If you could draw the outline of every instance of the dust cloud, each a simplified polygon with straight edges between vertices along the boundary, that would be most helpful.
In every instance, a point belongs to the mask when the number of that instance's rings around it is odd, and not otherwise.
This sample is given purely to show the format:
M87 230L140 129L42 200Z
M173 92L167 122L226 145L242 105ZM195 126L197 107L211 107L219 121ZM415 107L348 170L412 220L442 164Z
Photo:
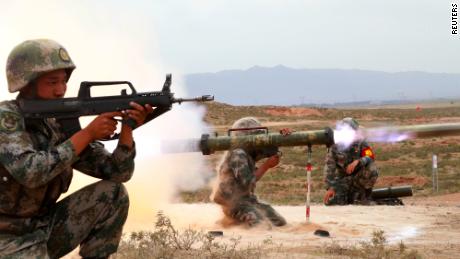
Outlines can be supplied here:
M434 231L428 232L438 222L437 218L441 215L458 213L460 209L454 206L446 207L435 206L431 207L423 206L327 206L315 204L311 207L311 222L307 223L305 217L305 206L273 206L287 220L288 224L282 227L273 227L266 225L250 229L238 226L222 227L220 209L216 204L177 204L164 206L164 212L171 220L175 227L182 230L190 228L203 231L220 230L225 233L221 241L226 241L236 237L241 237L241 242L254 244L261 243L268 238L279 244L286 246L320 246L325 243L335 242L347 244L370 240L373 231L384 230L389 244L397 244L402 241L406 243L427 243L427 236L434 235ZM316 236L313 232L318 229L326 230L331 234L328 238ZM443 235L441 229L437 234ZM430 237L431 242L436 242Z

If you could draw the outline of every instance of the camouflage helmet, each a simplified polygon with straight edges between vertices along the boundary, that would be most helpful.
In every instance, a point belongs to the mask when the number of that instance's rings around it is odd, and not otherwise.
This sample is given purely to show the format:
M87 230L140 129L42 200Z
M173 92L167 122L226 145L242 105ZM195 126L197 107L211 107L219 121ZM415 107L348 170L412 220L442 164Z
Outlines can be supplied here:
M349 125L352 129L356 130L360 129L358 128L360 127L358 122L354 119L350 117L345 117L347 118L342 119L341 123L347 125Z
M72 72L76 67L64 47L55 41L47 39L38 39L25 41L15 47L10 53L7 60L6 69L8 85L8 90L12 93L20 90L44 73L60 69L65 69L69 79Z
M259 127L263 126L261 124L256 118L252 117L243 117L234 122L231 128L233 129L237 129L252 128ZM232 135L235 136L240 136L256 134L264 133L265 131L260 129L257 129L253 130L248 130L232 131Z

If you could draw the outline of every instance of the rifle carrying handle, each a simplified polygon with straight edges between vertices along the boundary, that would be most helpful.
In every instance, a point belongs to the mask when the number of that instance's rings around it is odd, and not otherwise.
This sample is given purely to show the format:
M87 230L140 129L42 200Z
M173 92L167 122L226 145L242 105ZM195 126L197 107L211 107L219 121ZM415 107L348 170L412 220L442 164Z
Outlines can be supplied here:
M93 86L97 86L116 85L121 85L125 84L128 85L131 91L131 94L136 94L137 92L131 82L127 81L85 81L81 82L78 94L78 98L81 99L90 99L91 97L90 88ZM126 90L122 93L126 94Z

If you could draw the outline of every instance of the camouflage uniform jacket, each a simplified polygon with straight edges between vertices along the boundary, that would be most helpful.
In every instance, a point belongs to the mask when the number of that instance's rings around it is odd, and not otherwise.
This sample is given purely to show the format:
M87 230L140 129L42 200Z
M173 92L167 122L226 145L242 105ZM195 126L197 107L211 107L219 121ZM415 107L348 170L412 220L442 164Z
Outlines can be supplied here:
M19 236L31 232L35 229L47 225L47 220L41 217L54 205L61 194L67 191L71 181L74 169L97 178L118 182L125 182L131 178L134 168L135 149L120 145L110 154L100 142L92 142L78 157L75 153L74 147L70 140L65 138L54 119L26 121L23 117L15 101L0 102L0 251L8 248L2 247L1 235L6 234Z
M219 181L217 189L214 195L214 201L222 206L230 208L234 207L237 203L243 199L256 199L254 192L256 184L256 178L255 174L256 168L255 161L242 149L235 149L228 152L219 170Z
M366 141L359 141L352 143L352 145L344 150L340 150L337 145L333 145L330 149L326 157L326 165L324 171L325 177L326 189L328 189L336 184L338 180L343 178L347 176L346 171L347 166L355 160L359 160L360 162L356 168L354 173L359 170L363 168L370 167L374 162L375 157L373 152L371 148Z

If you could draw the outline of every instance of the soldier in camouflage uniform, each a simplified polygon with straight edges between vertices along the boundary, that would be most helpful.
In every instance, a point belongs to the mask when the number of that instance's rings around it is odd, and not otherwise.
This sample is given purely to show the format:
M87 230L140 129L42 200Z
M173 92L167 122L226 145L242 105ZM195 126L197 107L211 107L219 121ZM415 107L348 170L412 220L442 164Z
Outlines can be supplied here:
M371 148L366 141L362 140L354 141L350 146L345 147L335 144L329 150L326 157L326 164L324 168L324 177L327 191L323 201L327 205L361 204L366 205L371 204L371 197L372 189L378 177L378 171L374 161L375 156ZM354 130L358 130L359 126L358 122L351 118L346 118L341 121L342 125L347 125Z
M265 174L267 170L276 166L279 162L280 156L277 154L267 158L259 167L256 167L256 162L264 158L262 151L239 148L228 151L224 156L219 169L218 183L212 197L213 201L221 206L225 215L236 223L242 223L248 226L255 226L263 221L267 220L276 226L282 226L286 224L286 220L269 205L259 202L254 192L256 186L256 182ZM236 129L252 128L261 126L260 122L256 119L251 117L246 117L236 121L231 128ZM241 131L233 131L232 135L241 135L262 133L265 131L257 130L243 130Z
M133 109L122 112L105 113L98 116L84 128L70 137L66 137L55 119L24 119L17 101L21 99L55 99L64 97L67 82L75 66L64 47L52 40L41 39L26 41L15 47L9 55L6 68L9 92L20 92L15 100L0 102L0 258L60 258L80 245L80 255L84 258L106 258L117 250L128 211L129 201L127 192L122 183L128 181L133 174L135 150L131 128L123 123L118 144L113 153L109 153L98 140L114 133L117 123L114 117L133 118L140 126L144 121L148 113L152 112L152 107L132 104ZM72 179L73 169L102 180L81 189L58 202L59 196L67 191Z

